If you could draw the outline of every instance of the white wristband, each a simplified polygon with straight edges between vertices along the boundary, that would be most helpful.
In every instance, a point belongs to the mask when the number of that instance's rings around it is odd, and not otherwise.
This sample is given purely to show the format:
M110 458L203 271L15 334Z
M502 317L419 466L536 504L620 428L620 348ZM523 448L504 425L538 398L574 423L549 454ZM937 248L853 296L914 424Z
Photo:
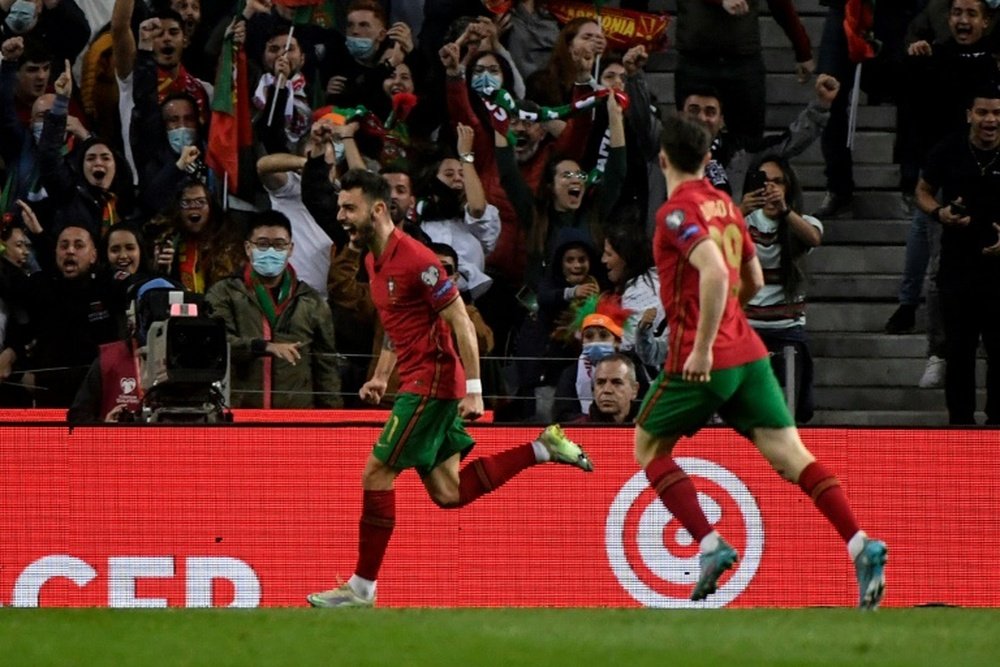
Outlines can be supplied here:
M466 379L466 394L482 394L482 383L480 379Z

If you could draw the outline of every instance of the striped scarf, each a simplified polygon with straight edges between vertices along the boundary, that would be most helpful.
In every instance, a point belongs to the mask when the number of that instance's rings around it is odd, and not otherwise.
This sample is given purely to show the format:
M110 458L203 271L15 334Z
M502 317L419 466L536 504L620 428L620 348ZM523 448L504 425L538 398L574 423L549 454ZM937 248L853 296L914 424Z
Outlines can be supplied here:
M271 325L272 329L276 328L278 318L290 303L295 293L295 287L298 283L296 275L291 265L287 265L279 285L277 302L275 301L271 289L263 284L260 278L248 264L244 270L244 282L247 288L256 295L258 304Z

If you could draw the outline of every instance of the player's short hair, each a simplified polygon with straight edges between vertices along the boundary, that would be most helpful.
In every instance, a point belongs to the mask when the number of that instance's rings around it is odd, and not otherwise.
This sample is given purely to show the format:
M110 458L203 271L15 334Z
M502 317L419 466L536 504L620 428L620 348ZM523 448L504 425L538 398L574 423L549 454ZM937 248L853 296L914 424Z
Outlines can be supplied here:
M661 136L661 148L667 156L674 167L685 173L692 174L697 173L711 145L712 137L705 125L699 121L679 115L672 115L665 119Z
M372 205L378 201L382 201L387 207L391 200L391 190L387 181L380 175L364 169L355 168L349 170L340 180L341 190L347 190L360 189L368 203Z
M388 22L385 10L380 3L375 0L352 0L346 8L345 16L356 11L371 11L377 19L382 23L383 27L388 27Z
M290 239L292 236L292 226L287 216L279 211L271 210L268 210L255 213L251 216L248 222L246 232L246 239L250 240L257 229L264 227L279 227L286 230Z

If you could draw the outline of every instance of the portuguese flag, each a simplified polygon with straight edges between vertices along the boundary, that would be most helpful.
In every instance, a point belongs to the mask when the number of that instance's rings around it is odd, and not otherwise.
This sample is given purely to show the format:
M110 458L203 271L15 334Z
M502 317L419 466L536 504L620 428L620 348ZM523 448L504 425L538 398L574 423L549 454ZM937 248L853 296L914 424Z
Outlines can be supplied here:
M294 10L292 22L297 25L311 24L324 28L336 27L335 23L334 0L274 0L275 4L281 5Z
M215 171L219 178L228 177L228 191L233 192L237 190L239 182L239 154L241 149L252 144L253 139L249 106L250 92L247 83L247 64L245 50L234 43L231 35L224 43L215 85L206 161L209 167Z

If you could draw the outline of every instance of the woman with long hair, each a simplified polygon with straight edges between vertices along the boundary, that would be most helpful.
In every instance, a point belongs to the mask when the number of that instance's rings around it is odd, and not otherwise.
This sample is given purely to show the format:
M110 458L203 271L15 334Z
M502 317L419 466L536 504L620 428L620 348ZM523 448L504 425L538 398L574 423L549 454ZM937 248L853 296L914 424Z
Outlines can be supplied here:
M226 215L202 182L191 179L181 187L173 204L163 215L153 221L151 233L155 240L155 258L156 270L179 282L189 291L202 294L214 283L230 275L243 264L242 235L236 224Z
M584 173L579 161L555 153L548 159L538 190L532 193L518 169L510 148L505 137L496 132L497 158L503 185L527 233L527 260L526 283L534 288L545 271L546 262L552 254L553 244L561 229L570 228L582 230L593 240L603 236L603 221L607 220L619 198L626 171L625 156L625 138L622 109L614 95L609 95L607 101L610 135L610 150L602 172Z
M771 352L772 365L780 384L785 384L785 347L792 347L795 352L795 418L800 423L808 422L813 416L812 378L813 366L805 328L806 288L807 279L805 260L807 254L822 241L823 225L817 218L802 213L802 191L797 175L786 158L769 155L747 174L741 206L746 213L746 221L764 272L765 285L746 305L747 318Z
M597 20L591 17L577 17L568 22L561 30L547 65L530 76L526 83L528 98L540 104L551 106L557 106L569 103L572 99L574 85L589 83L594 77L593 69L599 57L604 53L607 43L600 25Z
M652 309L656 312L646 322L654 332L659 330L665 317L660 296L660 282L653 258L651 244L634 209L616 217L617 224L610 225L605 236L602 258L613 293L620 298L622 307L632 313L626 322L626 330L638 331L640 321L648 310ZM632 350L635 342L631 339L622 340L621 350ZM654 360L642 359L644 364L654 367L658 365Z

